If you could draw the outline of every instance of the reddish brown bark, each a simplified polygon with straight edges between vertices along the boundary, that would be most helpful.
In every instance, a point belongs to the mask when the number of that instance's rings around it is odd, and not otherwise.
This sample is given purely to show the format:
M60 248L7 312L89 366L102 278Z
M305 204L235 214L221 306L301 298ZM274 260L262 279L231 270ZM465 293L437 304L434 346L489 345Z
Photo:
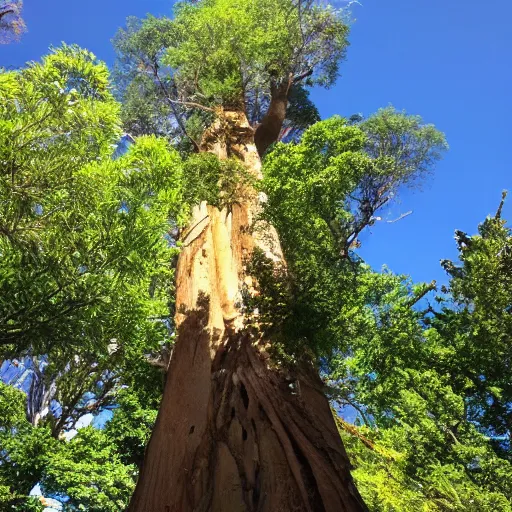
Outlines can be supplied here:
M264 348L269 342L257 331L257 313L244 310L243 294L258 294L256 280L246 274L246 266L256 246L281 269L284 264L277 235L272 227L257 221L258 198L252 193L241 203L221 211L204 203L194 210L190 227L185 234L177 271L177 343L171 359L164 396L136 489L129 508L129 512L268 512L309 511L336 512L366 510L350 476L348 461L319 378L311 365L293 370L285 370L272 362ZM238 155L256 178L260 177L260 162L250 127L243 113L225 113L224 119L209 131L204 141L205 147L223 157L229 154Z
M288 104L288 98L289 90L292 84L292 77L282 82L279 86L275 86L271 88L271 100L267 111L261 122L257 127L255 132L254 139L260 157L263 157L269 146L278 140L286 116L286 112Z

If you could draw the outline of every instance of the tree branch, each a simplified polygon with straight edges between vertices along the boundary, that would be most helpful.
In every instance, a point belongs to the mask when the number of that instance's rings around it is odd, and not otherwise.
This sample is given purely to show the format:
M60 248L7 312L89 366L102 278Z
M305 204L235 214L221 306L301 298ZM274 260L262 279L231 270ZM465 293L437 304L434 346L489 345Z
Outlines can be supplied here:
M184 134L192 143L196 152L199 152L199 145L188 133L179 113L176 108L174 103L170 96L166 86L162 81L158 73L158 67L159 66L155 65L154 70L154 74L172 110L175 117L180 128Z
M495 217L497 220L501 218L502 209L504 205L508 192L509 191L505 190L502 193L502 198L496 214Z
M5 16L9 14L15 14L15 13L14 9L9 9L2 12L0 12L0 20Z
M168 97L168 101L175 104L180 104L187 107L201 109L205 111L214 113L215 109L206 106L199 103L177 100L173 100L169 98Z
M389 221L385 221L388 223L394 223L399 221L413 213L413 211L411 210L407 212L402 214L397 218L396 219Z
M408 307L412 307L413 306L429 293L429 292L437 289L437 284L435 280L434 279L431 283L426 286L424 290L422 290L419 294L412 297L406 302L406 306Z
M293 83L294 84L295 84L308 77L312 75L313 73L313 69L311 68L301 74L294 77L292 81Z
M271 99L267 111L260 124L256 127L254 139L260 156L262 157L269 147L278 140L286 114L288 103L288 95L290 88L293 83L293 75L290 74L286 79L282 80L280 84L271 87Z

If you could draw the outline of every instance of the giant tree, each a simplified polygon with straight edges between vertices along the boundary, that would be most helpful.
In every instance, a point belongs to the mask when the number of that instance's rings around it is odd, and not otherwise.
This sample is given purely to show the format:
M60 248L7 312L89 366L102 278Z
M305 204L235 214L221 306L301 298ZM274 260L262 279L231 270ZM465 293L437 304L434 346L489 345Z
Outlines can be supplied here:
M324 3L296 0L260 1L206 0L178 3L174 20L165 23L170 36L161 62L170 69L168 102L193 112L209 114L212 120L195 143L198 154L189 158L184 167L184 191L194 205L188 226L180 233L181 250L176 271L176 344L171 358L163 400L129 510L262 510L366 510L351 480L348 464L316 366L322 347L303 329L293 331L289 326L307 324L308 308L286 307L297 289L295 280L309 277L313 286L315 266L301 274L308 261L297 262L290 247L305 233L312 236L298 244L305 250L313 245L315 258L324 250L332 286L340 268L352 264L347 255L355 239L400 184L405 182L445 144L437 132L422 131L419 122L398 115L398 120L411 121L405 128L379 118L364 129L336 119L306 133L304 143L268 154L280 136L294 87L333 84L346 47L348 29L342 13ZM297 216L292 208L279 227L293 261L288 267L273 221L279 221L272 208L284 200L278 183L283 183L283 192L302 199L304 210ZM407 167L395 155L410 149L419 159ZM270 181L262 182L262 160L267 154ZM285 178L297 174L297 181L279 182L280 170ZM316 295L317 304L329 294L328 289ZM347 204L352 191L357 206ZM386 135L396 144L385 145ZM311 283L302 281L303 290Z
M260 294L257 276L251 270L253 257L260 254L268 264L275 279L286 280L286 264L274 226L259 219L263 195L257 193L254 184L261 179L261 159L272 143L277 141L285 117L290 89L302 81L326 85L333 83L346 46L347 25L338 11L312 1L274 0L239 2L231 0L209 0L179 3L171 28L173 36L164 61L173 71L173 86L178 92L177 104L214 114L214 121L204 132L198 145L201 153L213 153L220 161L220 194L216 201L202 201L194 207L188 227L182 233L176 280L176 318L177 340L171 359L164 396L129 511L166 510L320 510L333 511L366 509L350 478L348 462L317 372L308 357L298 357L296 364L284 367L270 357L272 340L260 324L257 308L251 307L252 299ZM210 158L198 156L204 166L215 165ZM240 179L221 179L226 174Z

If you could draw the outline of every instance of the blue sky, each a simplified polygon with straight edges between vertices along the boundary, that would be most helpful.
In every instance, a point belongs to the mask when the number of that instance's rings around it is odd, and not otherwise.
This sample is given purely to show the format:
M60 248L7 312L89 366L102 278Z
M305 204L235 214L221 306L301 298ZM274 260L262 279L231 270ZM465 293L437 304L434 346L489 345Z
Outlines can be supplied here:
M386 264L396 272L410 274L416 280L447 282L438 260L457 257L452 234L456 228L472 233L487 214L495 212L504 188L511 188L511 196L504 210L504 216L512 219L512 168L509 161L512 111L512 32L508 26L512 17L512 3L508 0L490 0L484 3L476 0L361 0L362 6L354 5L351 44L338 84L328 91L314 91L313 96L323 117L361 113L367 116L381 107L393 104L396 108L420 115L446 133L451 149L420 190L403 192L401 199L384 218L391 220L412 209L413 214L396 223L379 223L361 237L363 257L377 269ZM171 0L90 0L86 2L71 2L63 0L25 0L25 17L29 31L20 43L0 46L0 66L20 66L26 61L39 59L51 44L56 45L63 41L87 47L111 65L114 57L109 40L128 15L171 14Z

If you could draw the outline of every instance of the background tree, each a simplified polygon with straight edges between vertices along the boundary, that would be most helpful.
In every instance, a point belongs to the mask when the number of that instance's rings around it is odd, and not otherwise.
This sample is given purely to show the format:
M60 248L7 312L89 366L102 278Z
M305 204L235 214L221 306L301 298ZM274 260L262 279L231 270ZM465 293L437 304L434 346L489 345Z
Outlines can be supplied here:
M418 117L386 109L369 118L366 125L352 126L339 116L319 122L307 130L298 144L280 144L266 157L262 187L268 197L264 214L279 231L290 272L293 276L294 298L288 309L288 322L292 340L308 339L310 346L319 354L334 347L338 350L356 334L352 319L344 317L360 293L355 287L359 273L364 278L367 272L357 256L358 237L364 229L377 223L384 207L398 194L401 187L417 183L434 164L446 146L445 137L432 126L424 124ZM382 141L374 142L367 126L382 123ZM404 141L393 145L387 144L387 140ZM393 118L393 124L386 124L388 118Z
M493 439L498 453L510 461L512 453L511 439L512 425L512 389L510 381L512 322L510 313L512 306L511 282L512 256L511 246L512 242L511 230L500 216L506 194L504 192L502 201L495 216L489 217L478 227L478 235L470 236L460 231L454 233L459 252L459 263L454 263L446 259L441 262L450 277L449 294L442 310L436 313L430 322L439 337L438 343L447 347L440 369L451 376L454 388L464 397L466 418L477 426L482 433Z
M121 134L119 109L110 92L107 69L91 53L73 46L64 46L18 72L0 73L0 204L1 298L0 303L0 355L32 368L25 413L23 400L16 398L16 414L25 417L13 426L2 424L2 484L13 504L38 482L48 491L69 496L69 507L85 503L94 510L118 510L130 494L136 469L113 454L121 450L107 434L83 432L68 446L63 437L85 413L98 413L103 408L124 403L116 397L123 387L146 383L154 393L135 395L141 401L153 397L146 407L154 406L161 393L162 375L148 363L148 357L163 350L171 341L172 286L174 243L168 231L182 219L184 209L181 197L181 160L165 141L143 136L121 156L113 158ZM90 480L84 478L78 487L71 487L72 469L79 471L90 455ZM107 473L102 457L114 459ZM9 395L1 396L2 406L8 407ZM94 459L95 443L103 447ZM97 494L99 482L106 494Z
M360 429L339 422L356 468L354 474L358 487L372 510L511 510L512 467L510 463L509 438L504 414L492 415L494 410L506 410L510 398L499 387L510 380L510 371L507 367L508 295L506 262L510 233L500 216L501 208L496 216L487 218L479 228L479 235L471 237L457 231L456 238L459 247L460 265L443 261L451 277L449 296L441 299L442 309L429 307L424 311L410 309L416 298L399 276L370 275L371 281L362 280L358 298L367 297L366 314L351 315L351 325L361 322L365 330L353 331L348 350L332 360L330 380L332 395L341 404L355 405L359 412Z
M145 21L132 16L126 20L126 27L118 30L112 41L117 56L113 75L116 85L116 93L122 103L122 119L124 128L133 135L152 134L166 137L173 141L179 134L184 135L186 119L182 108L174 102L175 96L170 70L161 62L166 47L170 45L173 37L170 20L149 16Z

